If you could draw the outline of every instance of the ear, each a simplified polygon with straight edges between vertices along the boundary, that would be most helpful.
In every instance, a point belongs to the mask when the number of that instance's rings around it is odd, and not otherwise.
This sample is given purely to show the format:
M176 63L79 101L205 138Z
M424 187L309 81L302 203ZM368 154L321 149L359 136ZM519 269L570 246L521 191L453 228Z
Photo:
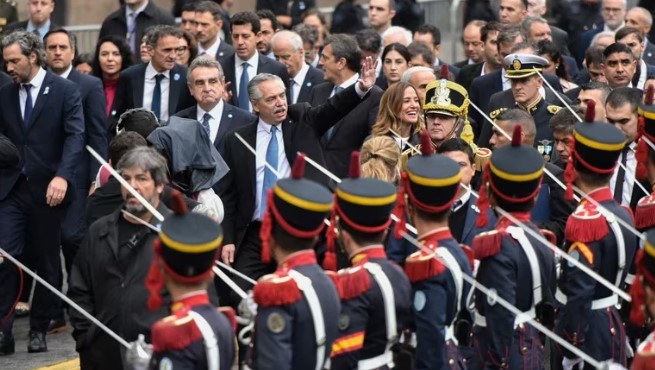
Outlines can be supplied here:
M252 107L254 112L259 113L258 102L255 100L250 100Z

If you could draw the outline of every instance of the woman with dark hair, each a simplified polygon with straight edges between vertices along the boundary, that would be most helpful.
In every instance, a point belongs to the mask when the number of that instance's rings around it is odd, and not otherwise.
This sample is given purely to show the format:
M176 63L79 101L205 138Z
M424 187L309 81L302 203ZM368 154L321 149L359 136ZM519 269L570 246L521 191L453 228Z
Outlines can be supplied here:
M411 55L407 47L399 43L393 43L388 45L384 48L381 56L383 76L379 77L375 84L384 89L400 81L402 75L411 65Z
M188 31L183 31L182 34L183 36L180 40L180 47L184 49L184 52L181 54L177 54L176 63L183 66L188 67L192 61L196 58L198 51L196 38Z
M73 67L79 72L87 75L91 75L93 70L93 53L82 53L75 58L73 62Z
M569 76L566 68L566 64L563 59L559 47L549 40L541 40L536 45L536 54L548 60L549 64L545 67L543 72L558 76L564 92L574 89L578 87L575 83L571 82L571 76Z
M106 98L107 106L106 114L109 118L113 109L113 104L119 77L119 73L133 64L133 58L132 53L124 38L113 35L109 35L100 39L96 47L93 63L93 74L102 80Z

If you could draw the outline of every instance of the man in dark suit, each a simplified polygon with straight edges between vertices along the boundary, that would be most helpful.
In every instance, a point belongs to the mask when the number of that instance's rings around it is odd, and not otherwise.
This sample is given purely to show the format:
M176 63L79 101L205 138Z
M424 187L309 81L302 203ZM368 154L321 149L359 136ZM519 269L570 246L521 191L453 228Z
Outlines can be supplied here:
M60 272L59 250L61 225L68 207L76 192L75 173L78 167L84 144L84 120L81 100L78 86L43 69L45 63L41 39L32 32L16 31L2 39L3 55L7 69L15 83L0 87L0 98L5 109L0 110L0 132L8 137L17 147L21 155L21 163L17 166L0 172L0 244L7 253L17 257L24 253L35 255L35 269L45 281L56 287ZM0 316L4 318L0 335L0 356L14 353L14 342L12 333L13 319L13 306L18 293L18 272L12 264L0 264L0 280L3 292L0 296ZM47 352L45 333L57 307L57 297L39 283L35 288L34 299L31 306L29 352Z
M28 1L28 8L29 16L28 20L15 22L5 27L3 33L8 34L17 30L22 29L30 32L37 33L42 40L46 33L52 29L58 28L60 27L51 21L51 16L54 10L55 4L55 0L41 0L39 1Z
M576 59L581 66L586 50L590 46L595 35L604 31L608 31L615 32L625 25L626 8L626 4L625 0L604 0L602 3L602 8L601 13L603 20L597 27L582 33L578 42Z
M107 158L107 132L105 124L106 118L104 114L106 102L102 82L96 77L81 74L71 66L76 52L75 38L64 29L54 29L46 34L44 41L48 66L52 72L77 84L81 95L84 115L85 133L85 144L90 146L104 158ZM64 256L66 269L69 274L73 259L77 252L84 236L83 217L86 199L101 165L84 150L81 157L81 165L77 166L76 181L76 195L68 210L61 232L61 243ZM51 330L65 325L62 309L61 315L54 320Z
M175 21L171 14L158 7L153 0L126 0L124 5L104 19L99 35L99 39L107 35L117 35L121 37L127 36L127 42L134 54L138 56L139 46L144 34L147 29L156 25L174 25Z
M652 28L653 20L652 14L647 9L640 7L632 7L626 12L626 27L633 27L639 29L644 36L644 48L641 57L646 63L646 64L655 65L655 45L652 44L649 39L649 34Z
M231 20L232 43L235 48L235 54L218 60L222 65L226 81L230 83L230 89L232 97L231 104L248 111L253 111L248 94L248 82L256 75L260 73L270 73L281 77L288 90L289 86L289 76L284 65L265 56L257 51L257 42L260 36L261 26L258 16L252 12L241 12L234 14Z
M547 20L541 17L530 17L523 21L522 26L523 30L527 36L529 41L535 44L542 40L549 40L558 48L561 54L561 58L565 66L568 75L572 78L578 74L579 70L575 59L569 56L568 48L566 47L568 38L566 32L557 29L565 34L563 34L564 39L562 40L555 37L555 30L557 28L548 24Z
M466 59L452 64L456 67L460 68L460 73L462 68L467 65L480 63L484 61L484 43L482 39L481 30L486 24L487 22L478 20L474 20L467 24L463 31L462 42Z
M223 11L220 5L212 1L203 1L195 5L196 38L198 42L198 55L201 56L205 54L212 56L217 60L228 57L234 54L234 48L219 37L219 33L222 29L223 17Z
M5 169L12 168L16 166L20 163L20 158L18 150L14 144L4 135L0 134L0 168Z
M189 68L188 88L198 104L179 112L174 116L196 120L203 126L219 153L223 156L224 152L224 139L229 132L246 125L254 120L254 115L239 108L223 102L225 83L221 64L211 58L201 57L194 60Z
M329 130L317 131L326 158L327 168L339 178L347 177L351 151L360 149L364 141L370 134L370 130L377 117L379 102L383 93L379 87L374 86L363 102L345 116ZM309 102L313 106L319 105L330 97L355 84L360 77L358 73L360 67L361 55L356 42L353 38L347 35L332 35L326 39L320 62L321 66L324 71L324 78L327 82L315 87L312 91Z
M484 45L483 57L483 61L475 64L469 64L462 67L459 74L456 79L456 82L468 90L473 80L478 77L492 72L501 68L501 65L498 58L498 48L496 44L498 35L500 28L500 24L494 21L486 22L486 25L481 28L481 39Z
M441 47L441 33L438 27L431 24L423 24L418 27L414 33L411 42L421 42L428 46L432 51L434 55L434 68L439 71L441 65L447 65L450 73L457 77L460 71L458 67L451 65L440 59ZM384 41L382 45L386 45Z
M324 75L322 71L309 65L305 62L303 45L302 40L297 33L290 31L279 31L271 38L271 49L276 59L281 63L285 65L290 76L289 91L289 100L290 104L308 102L312 91L314 87L324 82Z
M181 31L173 26L157 26L148 40L148 47L151 58L150 62L135 65L121 72L118 83L116 97L114 103L114 108L119 116L128 109L143 107L151 110L160 121L167 121L170 116L196 104L189 92L186 79L187 75L186 67L177 65L175 61L179 48L179 41L181 37Z
M258 74L250 84L251 100L254 108L258 115L258 119L228 135L226 139L224 158L231 170L219 183L219 194L225 205L225 218L222 224L225 234L222 256L223 261L230 264L235 263L235 268L255 279L272 270L261 262L261 240L259 234L266 205L267 194L276 179L288 177L298 152L302 152L320 164L325 165L323 154L318 140L320 132L325 132L331 126L359 104L374 84L375 74L372 59L368 58L362 70L362 77L359 82L321 104L311 109L308 103L292 106L301 119L288 117L285 88L280 78L270 74ZM305 177L327 185L329 178L313 167L306 167ZM254 156L236 136L237 132L258 153ZM275 169L276 173L265 167L266 162Z
M649 79L655 78L655 66L646 63L642 57L644 50L644 36L638 28L630 27L622 27L615 35L615 41L629 47L638 63L634 74L631 79L632 87L640 88L643 92L645 83Z

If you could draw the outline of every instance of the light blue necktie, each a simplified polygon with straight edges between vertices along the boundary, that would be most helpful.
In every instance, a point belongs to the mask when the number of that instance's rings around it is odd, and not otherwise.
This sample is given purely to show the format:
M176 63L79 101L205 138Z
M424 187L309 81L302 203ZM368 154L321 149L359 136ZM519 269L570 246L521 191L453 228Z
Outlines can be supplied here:
M260 207L260 219L263 219L264 212L266 208L268 190L272 188L278 176L272 172L267 166L265 166ZM277 171L278 167L278 144L276 136L277 126L271 126L271 138L268 145L266 153L266 162Z
M340 86L338 86L334 88L334 94L331 96L334 96L342 92L342 91L346 89ZM333 126L327 131L326 135L328 140L331 139L332 136L334 132L334 126Z
M204 113L201 124L206 132L211 142L212 139L210 135L210 129L209 122L212 117L211 116L209 113Z
M248 88L249 78L248 71L249 63L245 62L241 64L243 69L240 80L239 89L238 101L239 107L245 110L250 111L249 107Z
M155 86L153 92L152 102L151 109L159 121L160 117L161 111L161 81L165 76L162 74L157 74L155 77L156 83L155 81Z
M128 45L134 54L135 50L137 50L136 45L137 45L135 40L136 36L136 20L137 12L132 12L128 14L127 25L127 37Z

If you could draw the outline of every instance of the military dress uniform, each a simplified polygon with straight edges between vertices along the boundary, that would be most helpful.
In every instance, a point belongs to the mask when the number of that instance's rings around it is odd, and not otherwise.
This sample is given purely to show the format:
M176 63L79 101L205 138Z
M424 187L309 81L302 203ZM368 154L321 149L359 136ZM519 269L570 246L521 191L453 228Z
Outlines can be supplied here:
M644 121L643 125L640 125L640 133L642 137L639 140L635 157L637 158L636 177L646 179L648 175L646 167L649 154L652 149L645 140L655 143L655 106L651 100L644 104L639 104L638 113ZM641 231L646 231L655 228L655 187L653 187L651 194L640 199L635 209L635 225ZM653 88L649 88L646 95L649 100L653 98ZM655 179L651 179L652 184Z
M418 241L425 248L410 255L405 261L405 271L412 285L414 323L417 342L414 369L431 369L440 370L465 368L464 362L458 351L454 328L457 315L466 305L465 300L471 287L464 283L462 275L471 275L473 260L469 260L465 251L453 237L447 226L418 236ZM404 217L406 204L410 204L417 209L430 214L443 214L448 212L457 198L461 177L459 165L450 158L432 153L429 147L422 146L422 155L412 157L401 177L398 205L395 214L401 216L401 222L396 223L396 232L404 231ZM422 140L430 140L425 133Z
M150 364L150 369L189 369L228 370L232 368L235 351L234 322L229 319L235 316L226 308L227 316L211 304L206 290L188 292L178 299L171 306L172 315L154 323L151 333L153 353ZM151 293L148 302L149 309L157 309L161 304L159 293L165 283L161 270L172 280L185 284L194 284L211 279L214 261L223 237L220 225L209 217L198 213L188 212L182 196L179 192L175 192L173 206L174 214L165 219L161 226L159 237L154 243L156 257L151 266L145 285Z
M539 93L537 99L533 102L525 106L515 102L515 106L506 108L518 108L527 111L533 117L536 128L536 133L534 141L534 146L544 158L546 161L550 161L554 154L554 138L549 123L552 116L562 109L560 106L549 104ZM507 66L505 77L510 79L523 79L537 74L537 71L542 72L544 67L548 64L547 60L539 56L528 54L510 54L504 58L504 65ZM503 109L492 111L490 115L493 120Z
M383 244L362 246L350 256L351 267L340 270L337 275L338 289L341 300L341 311L337 325L339 330L337 339L332 346L331 370L352 369L368 370L381 369L390 369L394 367L392 348L397 343L403 329L407 328L410 318L411 286L402 269L388 259ZM391 222L390 216L396 200L396 190L393 185L373 178L360 178L359 152L354 152L351 158L349 177L342 180L335 192L335 199L328 236L328 248L332 249L337 236L336 228L337 224L342 225L362 234L378 235L387 230Z
M646 297L645 285L655 289L655 230L652 230L647 233L643 249L638 252L636 259L637 271L636 282L632 287L631 291L632 305L632 311L630 317L633 324L641 326L645 323L648 318L652 321L655 317L655 312L650 312L645 305ZM655 330L638 346L632 366L632 370L655 370Z
M626 365L626 341L625 330L617 308L619 301L618 296L593 278L570 263L563 263L556 298L561 304L555 329L558 334L598 361L612 360L619 364ZM625 223L633 224L631 212L613 200L613 195L608 185L586 194L605 209L601 209L584 198L567 221L565 232L565 247L571 257L596 272L622 290L626 276L637 247L635 237L615 220L620 217ZM573 132L574 146L566 171L567 182L572 182L574 164L593 173L609 175L614 169L619 155L625 144L625 136L620 130L603 122L594 122L589 113L585 121L576 125ZM576 356L563 349L564 363L577 362ZM593 103L587 113L593 112Z
M280 370L295 369L321 370L329 358L331 347L337 335L337 325L340 308L340 302L335 284L317 263L316 255L312 248L291 253L285 260L279 261L277 270L272 274L262 277L256 284L253 292L255 302L258 306L255 321L250 367L257 370L268 369ZM278 180L269 194L261 232L263 261L267 261L270 255L269 246L272 228L280 228L279 232L301 239L311 239L319 235L323 229L323 220L327 217L332 206L332 196L328 189L314 181L303 179L304 155L300 154L295 161L290 178ZM289 250L294 250L293 246L288 246Z
M488 296L476 291L473 340L478 352L474 359L472 369L542 369L544 365L541 341L536 330L526 322L539 318L548 323L548 307L553 304L552 299L555 280L555 261L551 251L504 215L499 215L494 230L480 234L473 239L472 247L476 258L480 261L475 279L492 291ZM486 211L489 206L488 192L496 199L517 207L525 206L538 194L543 175L544 162L540 154L532 147L520 143L522 126L516 125L511 144L495 150L485 171L478 204L481 211L478 220L479 227L486 224ZM541 231L530 221L530 210L508 212L535 232ZM521 315L515 315L496 302L496 297L502 298L521 311Z

